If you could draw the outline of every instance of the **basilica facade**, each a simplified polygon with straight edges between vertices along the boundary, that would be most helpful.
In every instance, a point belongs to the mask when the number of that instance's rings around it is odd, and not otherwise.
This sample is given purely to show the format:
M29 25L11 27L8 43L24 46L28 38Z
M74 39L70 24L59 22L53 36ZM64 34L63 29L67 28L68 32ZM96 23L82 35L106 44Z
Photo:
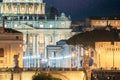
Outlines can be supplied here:
M23 67L29 67L27 68L34 67L40 67L40 64L43 63L44 63L45 67L47 64L47 58L48 53L46 47L46 46L51 45L56 45L56 42L62 39L67 39L72 36L71 31L71 27L70 29L71 23L71 21L69 17L65 17L67 16L63 13L62 12L60 16L55 16L54 19L49 19L45 12L45 3L41 0L2 0L4 1L0 3L0 15L1 13L0 22L0 26L2 26L3 20L3 19L5 20L4 24L5 28L10 28L14 29L23 33L23 45L22 43L24 53L23 54Z

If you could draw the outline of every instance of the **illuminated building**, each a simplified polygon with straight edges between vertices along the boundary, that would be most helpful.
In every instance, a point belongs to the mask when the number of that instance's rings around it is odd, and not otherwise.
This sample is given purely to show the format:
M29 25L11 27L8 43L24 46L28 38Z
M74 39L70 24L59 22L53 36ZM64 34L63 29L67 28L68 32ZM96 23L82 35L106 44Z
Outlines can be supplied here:
M110 26L108 26L105 28L97 29L91 30L93 31L89 31L82 33L81 33L70 38L68 41L69 44L74 46L78 46L80 48L76 49L81 51L81 47L82 49L83 47L84 51L79 53L79 54L83 54L83 67L87 68L90 67L91 67L91 69L101 68L106 69L111 69L115 68L120 69L119 62L120 64L120 57L119 59L120 55L119 53L120 51L120 30L114 29L115 28L110 29L106 28ZM75 39L76 37L76 41Z
M48 58L48 63L50 64L47 64L51 67L64 68L82 68L82 66L80 62L81 62L82 58L83 55L81 55L79 54L84 51L81 49L82 50L77 49L80 47L76 46L68 45L67 42L67 40L61 40L57 42L56 45L49 45L47 46L48 56L47 54Z
M5 29L2 27L0 27L0 68L4 68L8 67L9 68L13 68L15 66L14 63L14 55L19 55L18 61L19 59L20 63L19 61L19 67L23 67L23 59L22 61L23 53L22 45L23 41L23 34L22 33L15 30L9 28L5 28Z
M120 16L115 17L117 16L112 16L110 17L91 17L86 19L86 26L89 27L90 26L94 28L104 27L108 25L110 25L114 27L115 28L120 29Z
M120 39L119 41L115 41L112 45L112 42L108 41L110 42L103 41L105 42L96 42L95 44L95 48L97 52L97 57L96 55L97 61L97 65L98 63L97 68L101 68L102 67L104 69L111 69L116 67L116 68L120 69L120 57L119 59L120 55L119 53L120 51Z
M41 62L39 61L45 61L46 65L47 63L47 55L46 46L49 45L55 45L57 41L61 40L62 39L67 39L72 36L70 26L71 25L71 21L69 17L66 17L64 13L60 13L62 14L59 16L54 16L54 19L49 19L47 15L45 13L45 3L43 3L43 0L2 0L4 1L0 3L0 10L1 18L0 25L2 25L2 19L4 16L5 22L5 27L8 28L12 28L19 31L23 33L23 45L24 49L23 62L23 66L26 67L40 67Z

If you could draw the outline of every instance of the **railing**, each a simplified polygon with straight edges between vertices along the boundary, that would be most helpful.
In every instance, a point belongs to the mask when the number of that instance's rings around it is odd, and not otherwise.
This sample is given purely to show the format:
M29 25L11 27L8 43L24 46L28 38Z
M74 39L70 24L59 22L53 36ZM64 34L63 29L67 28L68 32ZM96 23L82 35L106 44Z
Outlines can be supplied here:
M84 69L80 68L19 68L16 70L25 71L84 71ZM6 72L13 71L16 69L12 68L0 68L1 73L2 72Z

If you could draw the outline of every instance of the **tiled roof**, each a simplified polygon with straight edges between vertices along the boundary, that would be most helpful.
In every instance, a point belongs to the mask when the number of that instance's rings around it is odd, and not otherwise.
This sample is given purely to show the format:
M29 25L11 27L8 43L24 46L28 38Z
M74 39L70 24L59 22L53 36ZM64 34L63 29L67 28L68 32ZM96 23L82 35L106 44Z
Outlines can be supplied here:
M75 35L72 37L68 39L67 43L70 44L76 45L77 44L81 44L88 43L92 44L98 41L120 41L120 35L119 37L120 30L112 29L111 31L103 29L96 29L92 31L89 31Z

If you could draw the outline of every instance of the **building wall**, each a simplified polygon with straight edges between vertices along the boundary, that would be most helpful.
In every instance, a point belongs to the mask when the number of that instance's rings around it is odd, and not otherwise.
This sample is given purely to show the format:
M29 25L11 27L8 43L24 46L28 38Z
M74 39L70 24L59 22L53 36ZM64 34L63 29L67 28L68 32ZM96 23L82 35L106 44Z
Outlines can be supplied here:
M62 39L67 39L72 36L70 27L71 26L71 22L70 18L68 18L63 12L59 17L57 16L56 15L55 19L48 19L45 15L45 4L41 1L43 0L34 1L32 0L32 2L29 0L25 0L25 2L22 2L22 0L16 1L10 0L4 0L0 5L0 13L3 17L4 15L5 21L5 27L8 28L12 28L23 33L23 40L24 54L23 61L24 67L40 67L40 57L42 57L42 59L47 59L46 54L47 54L46 47L48 45L55 45L57 41L61 40ZM1 18L0 25L2 26L3 21L2 20L2 16ZM41 15L42 13L43 15L43 16ZM29 2L26 2L27 1Z
M40 64L37 62L41 61L38 59L47 59L47 55L46 46L49 45L55 45L57 41L61 40L62 39L68 39L71 34L70 35L71 30L69 29L63 30L65 29L61 30L63 29L59 30L55 29L56 30L52 29L47 30L49 29L41 29L43 30L38 29L37 30L33 30L29 31L30 30L24 31L26 30L21 30L19 31L23 32L24 36L23 38L24 42L24 46L26 46L25 50L26 54L25 53L24 59L28 59L30 55L32 60L33 59L31 62L33 61L35 62L31 64L31 67L39 67L41 66L37 64ZM30 67L30 65L25 64L26 67ZM30 64L29 61L26 61L26 63ZM32 57L33 56L35 57Z
M1 3L0 6L0 13L3 14L9 14L7 15L11 14L13 15L14 14L45 14L45 4L43 3L27 3L21 2L23 3Z
M23 55L23 51L22 44L23 40L22 37L22 33L20 34L16 33L12 34L14 33L1 33L0 36L0 49L1 49L5 50L3 52L3 56L0 57L0 68L7 67L14 67L14 55L20 54L19 55L19 59L18 57L19 63L19 67L22 67L23 65L23 58L22 60ZM19 38L19 39L15 37L18 36ZM2 54L1 52L0 54Z
M95 49L97 52L96 51L96 56L97 60L96 58L97 62L97 67L99 68L100 67L108 69L112 69L110 68L115 67L120 68L119 64L120 66L120 57L119 59L120 53L119 55L120 49L120 42L114 42L114 44L113 44L110 42L96 42L95 45Z
M120 20L99 20L95 19L97 20L90 20L90 24L91 26L96 28L97 27L103 27L107 26L107 24L112 26L118 29L120 29Z

